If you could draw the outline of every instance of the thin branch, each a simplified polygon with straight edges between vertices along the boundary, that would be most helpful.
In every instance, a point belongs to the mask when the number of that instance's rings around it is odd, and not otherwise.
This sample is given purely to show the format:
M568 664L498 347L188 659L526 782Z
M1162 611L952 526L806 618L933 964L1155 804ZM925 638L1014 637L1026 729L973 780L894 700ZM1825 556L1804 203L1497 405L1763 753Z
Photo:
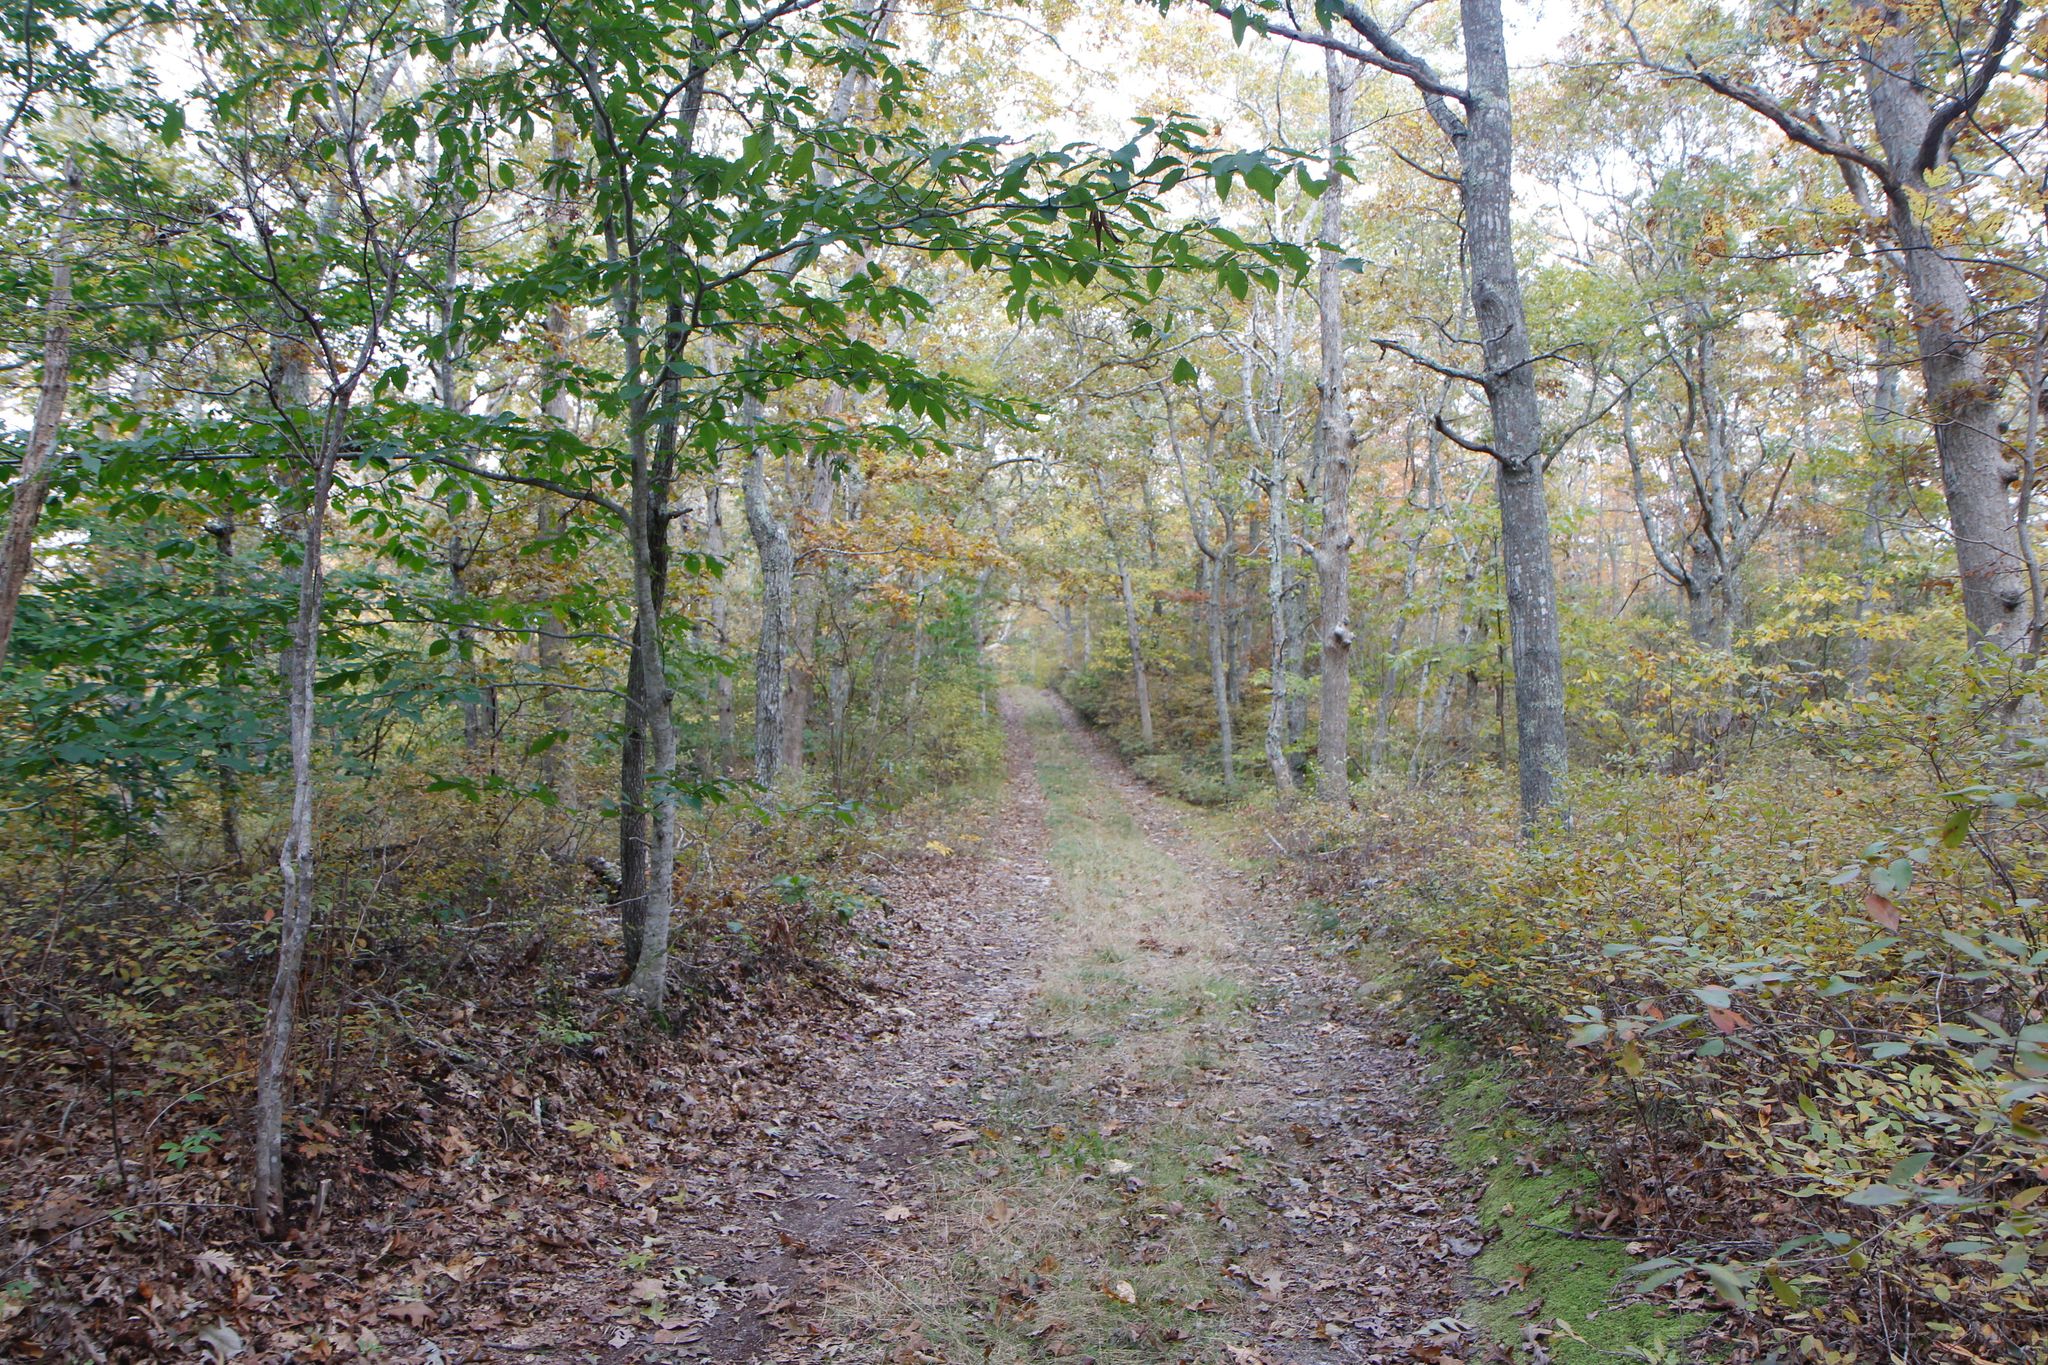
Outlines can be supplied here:
M1475 453L1486 455L1495 459L1500 459L1499 452L1489 445L1466 438L1450 427L1439 412L1433 419L1433 427L1440 434L1465 450Z
M1486 377L1478 373L1445 365L1412 349L1400 342L1389 338L1372 338L1372 342L1384 352L1390 350L1402 355L1415 363L1444 377L1461 380L1486 389L1489 383Z

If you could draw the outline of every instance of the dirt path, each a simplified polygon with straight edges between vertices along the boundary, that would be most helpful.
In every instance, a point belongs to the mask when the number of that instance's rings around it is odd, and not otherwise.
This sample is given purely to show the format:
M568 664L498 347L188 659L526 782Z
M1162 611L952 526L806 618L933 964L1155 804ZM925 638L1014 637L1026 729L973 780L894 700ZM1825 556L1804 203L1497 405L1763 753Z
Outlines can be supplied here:
M620 1292L645 1301L622 1323L617 1304L561 1304L604 1333L602 1355L617 1360L996 1362L1035 1360L1266 1363L1461 1359L1458 1278L1478 1239L1418 1101L1420 1061L1359 1008L1356 983L1316 954L1286 911L1203 850L1176 807L1149 794L1050 697L1014 693L1003 701L1011 755L1007 800L985 850L892 886L901 924L893 977L843 1038L790 1041L812 1057L780 1091L782 1108L751 1145L692 1171L676 1203L688 1213L643 1237L644 1261L624 1250Z

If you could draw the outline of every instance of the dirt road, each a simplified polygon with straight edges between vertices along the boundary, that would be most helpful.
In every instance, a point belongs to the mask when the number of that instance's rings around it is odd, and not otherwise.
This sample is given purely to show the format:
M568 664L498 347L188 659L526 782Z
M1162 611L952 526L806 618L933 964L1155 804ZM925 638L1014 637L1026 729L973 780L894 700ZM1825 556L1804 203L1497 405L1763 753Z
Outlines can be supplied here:
M1021 692L1004 698L1011 761L1005 803L986 845L892 887L900 941L857 1029L831 1046L791 1040L812 1057L786 1085L759 1144L693 1171L665 1228L658 1219L623 1260L607 1306L581 1304L612 1359L999 1363L1031 1360L1289 1362L1462 1359L1472 1347L1455 1318L1461 1268L1479 1240L1421 1095L1420 1059L1361 1004L1356 982L1323 956L1294 916L1208 850L1187 813L1148 792L1050 696Z

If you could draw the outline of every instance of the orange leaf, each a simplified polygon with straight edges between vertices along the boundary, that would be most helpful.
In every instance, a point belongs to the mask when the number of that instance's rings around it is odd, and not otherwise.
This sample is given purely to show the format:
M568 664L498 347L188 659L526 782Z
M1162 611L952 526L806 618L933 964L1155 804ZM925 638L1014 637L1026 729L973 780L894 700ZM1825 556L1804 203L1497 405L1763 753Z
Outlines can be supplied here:
M1750 1021L1737 1011L1730 1009L1710 1008L1708 1012L1711 1021L1718 1031L1724 1034L1731 1034L1753 1026Z

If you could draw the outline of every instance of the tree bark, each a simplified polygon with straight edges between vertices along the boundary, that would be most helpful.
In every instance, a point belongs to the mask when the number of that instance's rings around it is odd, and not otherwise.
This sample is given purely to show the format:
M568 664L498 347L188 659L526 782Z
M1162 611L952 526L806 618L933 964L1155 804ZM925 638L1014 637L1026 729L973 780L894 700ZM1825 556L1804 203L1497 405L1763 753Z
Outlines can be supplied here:
M1501 520L1503 575L1513 668L1520 795L1525 826L1560 801L1567 770L1565 692L1536 378L1513 244L1513 137L1508 65L1500 0L1463 0L1462 19L1469 74L1469 119L1459 146L1472 303L1482 342Z
M1321 536L1315 559L1319 582L1320 690L1317 738L1317 795L1327 802L1341 802L1349 799L1350 658L1354 638L1350 618L1350 567L1354 536L1350 500L1355 443L1346 397L1342 307L1341 241L1343 196L1339 163L1349 131L1349 76L1336 52L1325 50L1330 176L1320 207L1317 300L1320 350L1319 409Z
M35 532L52 482L62 463L58 443L66 409L70 380L72 309L72 243L80 180L75 161L67 160L65 171L66 186L48 260L51 284L44 311L44 331L40 386L29 435L17 476L4 536L0 541L0 665L4 665L19 604L32 563Z
M749 453L743 479L742 492L746 518L759 561L761 618L755 658L755 704L754 777L763 788L773 787L781 766L787 641L795 559L786 526L772 514L765 452L757 442ZM759 402L751 397L745 400L744 423L750 433L759 422Z
M252 1196L259 1232L271 1236L284 1211L283 1116L290 1079L290 1058L305 952L315 914L314 797L313 754L317 652L324 592L324 529L332 484L348 416L349 396L345 389L331 402L315 464L312 492L302 529L297 604L286 660L291 793L286 837L280 852L282 887L279 948L267 1006L255 1080L256 1133Z
M1883 35L1867 46L1873 59L1864 64L1865 89L1877 132L1894 175L1886 195L1887 217L1899 249L1897 260L1912 302L1926 404L1934 432L1969 638L1974 648L2011 652L2025 648L2033 628L2013 494L2019 471L2007 457L2000 434L1999 386L1990 378L1978 331L1977 307L1969 284L1949 249L1935 241L1926 217L1930 192L1917 158L1933 124L1934 109L1919 76L1923 56L1918 38L1887 10Z

